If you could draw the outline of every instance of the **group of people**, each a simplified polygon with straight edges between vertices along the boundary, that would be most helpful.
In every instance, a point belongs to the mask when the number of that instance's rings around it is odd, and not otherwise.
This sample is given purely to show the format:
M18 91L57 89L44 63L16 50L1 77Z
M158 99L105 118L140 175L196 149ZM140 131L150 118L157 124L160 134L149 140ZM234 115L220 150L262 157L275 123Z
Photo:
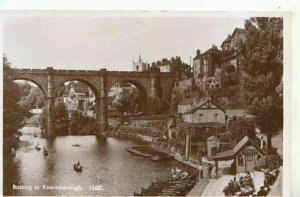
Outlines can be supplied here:
M177 167L174 169L173 166L171 171L172 173L172 178L176 180L178 179L182 179L186 178L189 174L185 171L183 171Z
M215 167L213 167L209 162L207 169L208 178L210 179L214 173L215 171ZM199 175L202 180L203 177L203 172L204 168L202 164L198 167L199 173Z
M238 181L237 181L235 176L234 179L235 180L230 180L230 181L226 187L225 187L223 191L226 196L237 195L241 195L245 196L252 195L254 191L254 187L252 179L250 175L248 173L246 176L240 177Z
M75 164L74 165L73 167L75 171L82 171L82 167L79 161Z

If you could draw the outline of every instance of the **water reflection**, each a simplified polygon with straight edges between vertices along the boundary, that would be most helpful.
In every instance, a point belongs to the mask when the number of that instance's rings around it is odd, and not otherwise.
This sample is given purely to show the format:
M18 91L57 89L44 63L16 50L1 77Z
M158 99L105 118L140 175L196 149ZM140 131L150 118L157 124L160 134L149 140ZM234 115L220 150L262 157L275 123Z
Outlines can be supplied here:
M9 158L4 161L4 195L133 195L133 191L139 191L142 186L147 187L153 179L157 179L170 177L171 173L171 168L176 166L183 168L182 164L172 160L167 161L155 162L147 158L134 155L125 151L125 147L137 145L140 142L122 139L110 138L100 140L93 136L61 136L51 140L47 139L35 138L29 135L23 135L20 140L29 142L28 146L23 146L18 150L15 158ZM59 190L49 190L43 189L43 185L52 186L80 186L83 190L78 191L61 189ZM40 186L40 189L26 190L12 189L13 184L17 185L36 186ZM34 147L38 142L48 150L49 155L44 157L42 151L37 151ZM83 168L83 172L78 173L73 170L73 165L79 160ZM102 190L94 191L89 189L92 186L101 186ZM77 143L82 145L79 147L75 147L71 145Z

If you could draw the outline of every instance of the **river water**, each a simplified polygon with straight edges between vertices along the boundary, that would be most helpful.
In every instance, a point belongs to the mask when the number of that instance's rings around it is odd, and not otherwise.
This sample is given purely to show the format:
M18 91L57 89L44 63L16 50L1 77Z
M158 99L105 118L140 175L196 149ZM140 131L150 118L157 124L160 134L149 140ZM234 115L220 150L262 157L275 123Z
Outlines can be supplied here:
M109 137L107 138L99 139L94 136L61 136L51 140L50 139L36 138L31 135L24 135L20 138L23 144L17 151L16 156L4 160L4 195L71 195L133 195L134 191L140 191L142 187L147 187L152 181L171 177L171 167L177 167L189 171L191 170L175 160L161 161L155 162L150 159L129 153L124 149L127 147L137 145L141 143L136 141ZM45 146L49 153L47 157L43 156L42 151L38 151L33 148L38 142L40 143L41 147ZM83 167L83 172L75 172L72 165L79 161ZM81 147L75 147L71 145L77 143L81 144ZM65 188L49 188L49 186L60 186Z

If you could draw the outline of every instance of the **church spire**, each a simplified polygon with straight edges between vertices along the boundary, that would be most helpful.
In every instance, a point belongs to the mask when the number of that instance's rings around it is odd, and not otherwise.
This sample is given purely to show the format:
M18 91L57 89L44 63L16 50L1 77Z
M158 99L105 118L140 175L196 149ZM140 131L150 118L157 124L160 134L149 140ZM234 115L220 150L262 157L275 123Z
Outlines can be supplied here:
M139 62L143 62L141 60L141 56L139 51Z

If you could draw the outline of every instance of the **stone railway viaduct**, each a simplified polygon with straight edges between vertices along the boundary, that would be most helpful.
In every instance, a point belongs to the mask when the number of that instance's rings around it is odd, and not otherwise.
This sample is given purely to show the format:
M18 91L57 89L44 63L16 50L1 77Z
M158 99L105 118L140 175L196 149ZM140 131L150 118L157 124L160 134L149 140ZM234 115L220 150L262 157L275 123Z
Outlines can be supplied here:
M74 80L82 82L90 87L94 91L96 102L96 120L98 124L98 131L95 132L96 135L101 135L107 130L108 122L108 117L107 100L108 92L113 85L119 82L127 82L133 84L139 89L142 99L143 112L149 112L149 103L153 97L157 97L161 99L165 99L167 101L171 101L172 91L171 93L176 77L174 73L161 73L158 68L148 72L138 72L116 71L107 71L105 68L98 71L90 70L61 70L53 69L53 67L47 67L47 69L13 69L14 73L14 80L27 80L36 84L42 91L45 97L46 132L49 137L55 136L54 113L54 103L56 95L56 91L68 81L74 81Z

